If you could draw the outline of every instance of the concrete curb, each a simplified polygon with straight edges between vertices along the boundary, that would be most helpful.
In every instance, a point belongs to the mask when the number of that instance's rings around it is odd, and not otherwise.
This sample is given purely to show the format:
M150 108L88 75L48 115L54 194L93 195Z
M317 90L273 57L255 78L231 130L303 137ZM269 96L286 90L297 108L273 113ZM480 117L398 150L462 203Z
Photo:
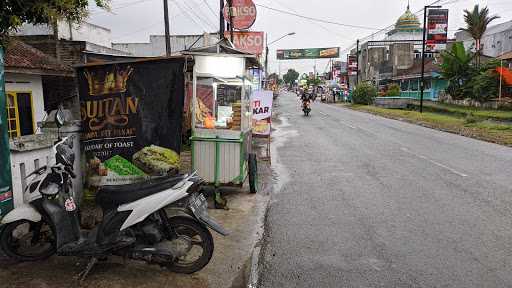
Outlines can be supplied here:
M258 284L259 276L259 261L261 252L261 248L262 247L259 246L255 247L251 256L251 261L250 272L247 287L250 288L256 288Z

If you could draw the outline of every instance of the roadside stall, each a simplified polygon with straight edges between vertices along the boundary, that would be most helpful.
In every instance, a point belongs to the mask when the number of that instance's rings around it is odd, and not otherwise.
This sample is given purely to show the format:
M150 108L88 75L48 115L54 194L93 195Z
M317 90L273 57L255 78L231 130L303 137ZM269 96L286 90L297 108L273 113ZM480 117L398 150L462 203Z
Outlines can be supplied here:
M215 187L236 185L242 186L248 175L251 192L256 192L256 158L251 152L251 119L250 96L252 92L253 79L249 71L259 65L254 55L248 54L232 48L228 42L222 41L213 46L187 51L182 54L194 56L194 65L192 81L192 134L191 138L192 156L192 169L197 171L200 176ZM221 196L217 192L215 196Z

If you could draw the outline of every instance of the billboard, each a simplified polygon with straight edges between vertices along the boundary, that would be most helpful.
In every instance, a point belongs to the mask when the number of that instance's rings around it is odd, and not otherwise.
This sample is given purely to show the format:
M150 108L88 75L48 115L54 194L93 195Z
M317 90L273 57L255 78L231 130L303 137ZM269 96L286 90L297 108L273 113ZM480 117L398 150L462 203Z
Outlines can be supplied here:
M426 49L433 52L445 50L446 48L448 28L448 9L430 9L428 11Z
M248 53L256 55L261 55L263 51L264 43L264 32L246 31L233 31L233 43L236 49ZM229 31L225 31L224 33L226 39L231 39L231 34Z
M114 62L98 65L90 65L77 68L78 87L80 100L80 110L82 125L81 145L85 154L85 177L86 181L85 194L88 198L93 198L97 188L104 185L119 185L148 180L153 177L177 173L180 163L181 134L184 99L184 58L121 62Z
M3 50L0 46L0 160L0 218L10 211L13 207L13 203L12 182L10 166L10 152L7 125L6 95L4 88L4 55Z
M347 55L347 72L349 76L353 76L357 75L357 56L355 55Z
M331 47L329 48L317 48L295 49L281 49L277 50L277 59L280 60L306 59L327 58L339 58L339 47Z
M232 24L234 29L243 30L249 29L254 23L256 19L257 13L256 7L252 0L231 0L232 4L231 9L227 3L225 4L223 13L224 18L229 24L231 19L230 16L232 16L233 23Z

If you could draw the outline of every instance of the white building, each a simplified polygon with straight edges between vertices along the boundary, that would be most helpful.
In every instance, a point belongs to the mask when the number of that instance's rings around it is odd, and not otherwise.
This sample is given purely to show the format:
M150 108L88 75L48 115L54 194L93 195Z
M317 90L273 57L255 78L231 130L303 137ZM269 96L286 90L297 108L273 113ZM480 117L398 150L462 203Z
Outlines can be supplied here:
M111 48L112 46L111 30L88 22L83 22L80 24L74 24L63 20L58 22L56 28L49 25L42 24L36 25L25 23L21 27L14 35L19 36L29 36L52 35L57 34L59 40L83 41L105 47Z
M482 54L488 56L493 57L497 57L505 53L512 51L512 20L510 21L488 27L484 35L481 40ZM475 41L470 34L464 31L460 31L455 33L456 41L463 42L466 49L470 49L475 52Z
M112 48L118 50L128 53L134 56L143 57L154 57L166 55L165 40L165 35L150 35L150 41L147 43L112 43ZM202 35L170 35L171 48L171 52L174 53L195 48L207 47L218 42L219 38L217 33L205 33Z
M54 58L20 41L13 40L8 43L6 48L5 59L5 87L7 102L8 131L11 138L36 134L38 131L38 123L42 122L46 116L45 109L45 99L44 90L53 90L59 88L53 86L50 81L45 84L44 77L72 77L73 71L71 67L63 65Z

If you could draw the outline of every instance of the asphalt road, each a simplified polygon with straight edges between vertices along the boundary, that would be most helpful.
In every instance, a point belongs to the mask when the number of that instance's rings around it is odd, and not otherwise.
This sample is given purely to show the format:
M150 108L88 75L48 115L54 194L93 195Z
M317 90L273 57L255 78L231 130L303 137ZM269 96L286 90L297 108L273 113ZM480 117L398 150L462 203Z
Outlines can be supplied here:
M282 94L278 106L281 122L275 135L272 164L275 170L276 183L266 222L266 235L260 267L260 287L465 287L512 287L512 149L402 122L383 118L330 105L314 103L310 117L302 116L295 94Z

